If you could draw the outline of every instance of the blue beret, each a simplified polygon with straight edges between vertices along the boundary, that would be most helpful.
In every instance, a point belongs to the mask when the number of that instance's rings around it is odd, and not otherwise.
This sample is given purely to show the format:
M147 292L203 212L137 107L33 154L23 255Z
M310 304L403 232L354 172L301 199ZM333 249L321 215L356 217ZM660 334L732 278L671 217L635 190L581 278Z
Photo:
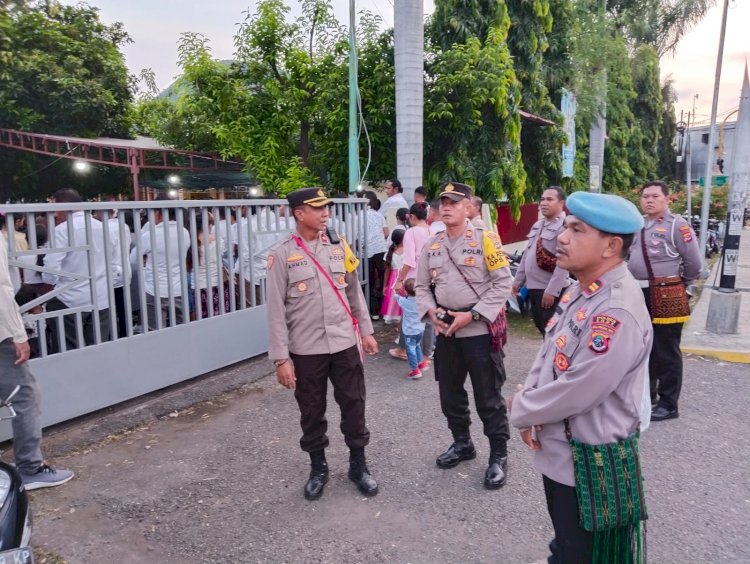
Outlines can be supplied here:
M570 213L589 225L601 231L616 234L632 234L641 230L644 224L643 217L634 204L619 196L607 194L579 191L570 195L566 201L566 205Z

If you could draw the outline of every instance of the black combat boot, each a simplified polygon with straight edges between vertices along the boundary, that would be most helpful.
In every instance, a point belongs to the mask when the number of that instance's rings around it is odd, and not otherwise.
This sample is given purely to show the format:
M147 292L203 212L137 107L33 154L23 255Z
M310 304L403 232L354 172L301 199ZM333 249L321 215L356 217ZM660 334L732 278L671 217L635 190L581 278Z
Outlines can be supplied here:
M328 480L329 472L324 450L317 450L309 453L311 461L311 468L309 478L304 487L304 495L307 500L315 500L321 497L325 485Z
M453 443L446 452L442 453L436 460L437 466L444 469L452 468L458 465L461 461L474 459L476 456L476 451L469 435L465 435L456 437Z
M367 466L365 457L364 448L352 448L350 451L350 465L348 475L349 479L355 483L361 493L367 496L375 496L378 492L378 484L371 475Z
M505 485L507 477L507 447L505 441L491 441L490 446L490 452L488 464L484 479L484 487L488 489L498 489Z

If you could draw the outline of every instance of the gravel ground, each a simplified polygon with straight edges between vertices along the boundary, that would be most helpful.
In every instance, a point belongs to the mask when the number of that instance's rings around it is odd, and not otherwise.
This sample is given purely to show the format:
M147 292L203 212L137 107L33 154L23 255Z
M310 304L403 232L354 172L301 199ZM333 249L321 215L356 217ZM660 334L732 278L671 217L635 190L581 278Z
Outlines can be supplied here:
M479 457L449 471L436 468L434 459L451 441L440 407L432 372L419 381L405 380L406 363L389 358L387 351L394 335L390 327L379 326L381 353L367 362L368 422L372 436L367 458L382 490L376 498L363 498L346 476L348 453L340 433L338 409L329 393L329 463L332 475L322 499L307 503L301 494L309 463L299 448L298 410L291 393L277 385L266 361L248 362L131 404L118 413L104 413L54 429L45 443L58 465L76 470L77 478L61 488L30 493L35 514L33 544L44 557L39 562L101 563L270 562L490 562L527 564L544 559L551 534L540 476L533 471L530 454L514 433L510 446L510 476L506 488L491 492L481 487L488 449L477 417L473 429ZM746 405L750 394L750 371L746 365L730 364L687 357L680 419L657 424L643 434L642 447L649 509L648 540L650 563L750 563L750 474L747 463L750 447ZM527 322L514 321L507 356L508 392L524 379L540 342Z

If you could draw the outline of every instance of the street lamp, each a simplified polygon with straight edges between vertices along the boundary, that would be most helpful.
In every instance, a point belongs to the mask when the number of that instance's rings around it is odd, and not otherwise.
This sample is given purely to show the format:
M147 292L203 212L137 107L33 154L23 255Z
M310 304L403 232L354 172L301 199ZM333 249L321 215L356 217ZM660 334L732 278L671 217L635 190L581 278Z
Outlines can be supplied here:
M83 173L87 172L90 168L90 164L88 162L80 160L76 160L73 165L74 170L79 173Z
M167 182L172 185L177 185L180 181L180 179L178 175L174 174L167 176Z

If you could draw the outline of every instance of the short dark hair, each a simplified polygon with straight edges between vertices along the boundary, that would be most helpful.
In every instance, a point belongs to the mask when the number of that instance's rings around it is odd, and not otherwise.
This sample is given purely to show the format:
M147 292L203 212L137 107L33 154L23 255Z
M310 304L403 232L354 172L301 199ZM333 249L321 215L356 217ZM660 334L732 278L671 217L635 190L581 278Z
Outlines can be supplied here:
M397 220L402 221L406 221L407 217L410 212L408 208L398 208L396 212L396 216Z
M405 280L404 285L404 289L407 295L412 296L416 295L415 294L415 288L414 290L415 283L415 279L411 278L409 278Z
M430 207L434 210L439 210L440 206L440 198L438 197L434 197L430 203Z
M403 192L403 190L401 182L396 178L393 178L389 181L392 183L393 187L397 189L399 193Z
M83 200L79 193L75 190L71 188L62 188L53 193L52 197L56 203L81 203Z
M548 190L553 190L556 192L558 200L564 202L566 199L566 195L563 189L559 186L553 185L555 186L550 186L545 189L545 191Z
M418 186L413 193L422 195L426 197L427 196L427 192L425 188L422 186Z
M428 206L423 202L419 203L415 203L410 207L409 212L410 214L415 216L420 220L424 220L427 218L428 210Z
M363 196L368 199L368 203L369 207L376 211L380 210L381 203L374 191L368 190L363 193Z
M635 233L625 234L617 234L599 230L602 237L610 236L613 237L619 237L623 242L621 253L621 258L626 260L629 258L630 254L631 247L634 241Z
M665 182L658 180L651 180L644 183L640 191L641 195L645 189L649 187L655 186L659 186L664 196L668 196L670 192L669 186Z

